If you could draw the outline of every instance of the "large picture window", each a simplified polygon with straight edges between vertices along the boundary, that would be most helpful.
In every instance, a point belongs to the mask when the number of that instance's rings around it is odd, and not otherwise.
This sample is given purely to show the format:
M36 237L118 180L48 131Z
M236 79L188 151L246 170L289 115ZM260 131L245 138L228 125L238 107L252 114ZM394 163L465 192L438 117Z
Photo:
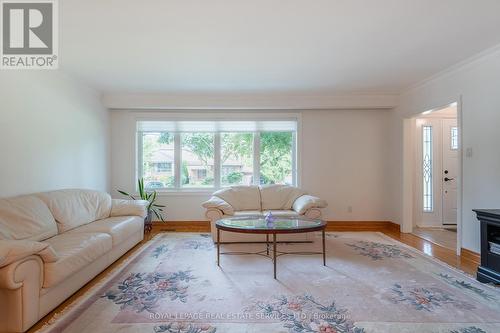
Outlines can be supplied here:
M284 121L141 121L137 122L138 150L138 177L144 177L146 189L171 190L218 188L236 185L279 184L287 184L296 185L296 120Z

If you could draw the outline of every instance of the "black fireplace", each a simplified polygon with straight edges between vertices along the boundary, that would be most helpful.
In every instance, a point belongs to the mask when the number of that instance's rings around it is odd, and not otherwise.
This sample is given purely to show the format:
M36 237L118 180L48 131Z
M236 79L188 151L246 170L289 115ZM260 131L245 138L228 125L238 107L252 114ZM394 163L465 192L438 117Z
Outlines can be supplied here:
M477 276L477 280L481 282L486 282L500 284L500 209L478 209L473 211L476 213L481 225L481 264L478 268Z

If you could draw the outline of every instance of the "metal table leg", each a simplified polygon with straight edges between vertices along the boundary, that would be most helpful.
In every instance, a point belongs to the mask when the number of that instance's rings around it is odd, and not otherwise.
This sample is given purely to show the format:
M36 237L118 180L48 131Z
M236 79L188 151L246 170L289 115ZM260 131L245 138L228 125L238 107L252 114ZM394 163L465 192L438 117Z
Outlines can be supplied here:
M326 266L326 254L325 237L325 229L323 229L322 232L322 241L323 257L323 265Z
M269 234L266 234L266 254L269 255Z
M273 255L274 273L274 279L276 279L276 267L277 263L276 262L277 258L276 253L277 255L276 246L276 233L274 233L273 236Z
M220 266L220 229L217 229L217 265Z

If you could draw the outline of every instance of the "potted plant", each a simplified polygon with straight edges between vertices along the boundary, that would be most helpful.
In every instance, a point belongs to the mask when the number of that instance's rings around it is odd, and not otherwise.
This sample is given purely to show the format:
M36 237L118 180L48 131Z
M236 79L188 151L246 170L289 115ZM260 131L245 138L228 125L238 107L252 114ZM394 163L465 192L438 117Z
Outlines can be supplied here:
M151 231L152 227L152 220L153 214L164 223L164 219L162 213L165 206L156 203L157 195L156 189L151 192L147 192L144 187L144 178L138 179L138 184L139 198L136 197L122 190L117 190L121 194L127 196L134 200L139 200L137 199L146 200L149 202L148 208L147 206L148 214L145 220L145 231Z

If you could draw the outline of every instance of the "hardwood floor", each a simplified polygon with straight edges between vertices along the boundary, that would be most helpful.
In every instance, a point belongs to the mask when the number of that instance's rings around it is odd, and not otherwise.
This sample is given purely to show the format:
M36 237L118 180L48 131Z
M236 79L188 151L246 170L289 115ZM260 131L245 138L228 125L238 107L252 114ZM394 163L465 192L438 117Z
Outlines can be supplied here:
M430 256L440 260L451 266L459 269L475 277L480 261L478 255L469 255L470 251L465 251L467 255L457 256L455 250L444 247L412 234L406 233L401 233L399 230L399 226L390 222L378 222L380 225L378 229L374 230L372 226L368 223L359 225L352 227L353 224L358 224L352 222L348 223L344 222L339 223L335 222L328 224L327 231L378 231L394 239L419 250ZM350 223L351 228L348 227Z
M448 248L452 250L456 250L457 244L457 233L456 229L454 230L447 229L441 228L423 228L415 227L412 232L414 234L419 237L427 240L438 245Z
M412 234L406 234L399 232L397 226L390 222L379 222L376 227L367 223L361 223L354 226L352 222L334 222L328 224L327 231L378 231L394 239L417 249L432 257L440 260L471 275L475 276L478 265L479 265L478 258L472 255L457 256L454 251L438 245ZM33 332L40 328L52 318L52 317L85 293L116 267L150 241L155 235L165 232L210 232L210 226L208 222L200 221L192 222L154 223L152 232L146 235L144 240L137 245L96 277L67 300L33 326L28 332Z
M432 257L433 257L442 261L453 267L457 268L475 277L479 262L477 256L476 258L463 256L457 256L455 251L438 245L414 235L391 231L381 231L385 234L392 238L417 249Z

